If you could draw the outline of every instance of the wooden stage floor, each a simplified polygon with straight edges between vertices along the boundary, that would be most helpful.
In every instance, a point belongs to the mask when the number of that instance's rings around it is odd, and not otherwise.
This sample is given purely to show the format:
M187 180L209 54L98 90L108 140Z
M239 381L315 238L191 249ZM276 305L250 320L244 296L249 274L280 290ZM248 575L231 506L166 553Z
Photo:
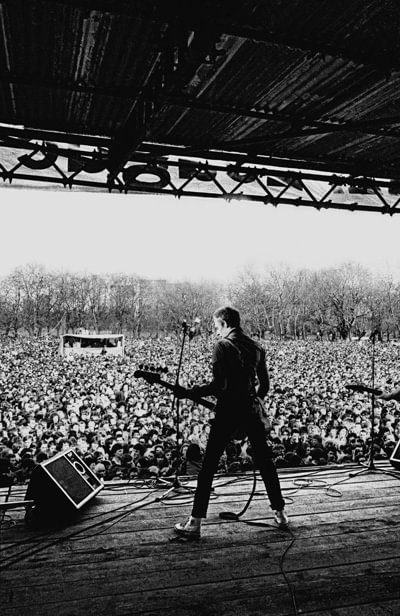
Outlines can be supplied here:
M377 462L377 469L392 471L395 476L371 471L350 477L361 468L354 465L279 470L290 519L290 531L281 530L275 527L260 479L252 502L242 519L259 525L220 519L218 513L231 510L238 512L244 507L252 488L252 474L238 477L226 476L216 478L207 521L200 542L176 540L171 528L189 512L192 494L161 498L166 488L152 488L123 483L109 483L72 524L62 529L27 531L23 519L24 509L7 509L1 524L0 609L1 616L159 616L163 615L186 616L286 616L298 614L305 616L361 616L400 615L400 475L386 462ZM25 489L16 487L11 494L11 500L23 500ZM0 502L4 501L7 491L1 489Z

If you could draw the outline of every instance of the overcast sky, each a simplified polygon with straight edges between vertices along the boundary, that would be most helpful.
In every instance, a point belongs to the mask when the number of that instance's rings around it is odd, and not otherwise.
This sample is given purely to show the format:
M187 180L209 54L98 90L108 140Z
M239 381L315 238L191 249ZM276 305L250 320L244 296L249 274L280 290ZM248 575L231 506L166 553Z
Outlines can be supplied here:
M371 269L400 275L400 214L391 217L373 213L320 211L305 207L263 205L248 202L230 203L215 199L184 198L180 200L168 196L128 195L15 189L1 187L2 239L0 246L0 277L9 273L16 267L32 263L44 265L45 269L96 273L117 272L132 273L145 277L175 280L230 279L243 267L253 265L258 268L285 263L293 267L321 268L351 261L365 265Z

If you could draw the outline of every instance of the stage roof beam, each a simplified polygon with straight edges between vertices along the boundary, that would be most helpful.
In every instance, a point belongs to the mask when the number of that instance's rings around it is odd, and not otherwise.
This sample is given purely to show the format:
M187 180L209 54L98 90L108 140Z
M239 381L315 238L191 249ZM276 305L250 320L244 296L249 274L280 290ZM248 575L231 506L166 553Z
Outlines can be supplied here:
M110 182L112 182L129 159L132 153L136 151L146 136L155 112L162 106L163 102L156 103L148 97L148 92L159 92L162 102L164 94L169 94L181 89L192 79L199 67L205 63L209 54L213 52L221 34L213 25L208 25L207 29L189 33L182 29L181 24L177 22L164 32L160 50L152 65L145 82L136 99L126 120L119 128L111 145L109 162Z

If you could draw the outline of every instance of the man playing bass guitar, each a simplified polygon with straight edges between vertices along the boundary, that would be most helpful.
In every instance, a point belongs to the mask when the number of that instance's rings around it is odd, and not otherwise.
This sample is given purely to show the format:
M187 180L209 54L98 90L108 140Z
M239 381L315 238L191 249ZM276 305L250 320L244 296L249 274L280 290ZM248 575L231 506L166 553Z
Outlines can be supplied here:
M284 510L285 504L282 495L278 476L266 438L265 426L260 408L262 401L269 389L269 380L264 348L245 334L240 326L240 316L238 311L231 307L223 307L214 312L214 326L219 339L214 346L213 357L213 378L210 383L193 387L188 390L187 396L177 393L179 397L198 399L202 396L216 396L215 419L212 424L201 470L199 474L191 515L186 521L175 525L175 532L188 539L196 539L200 537L202 519L206 518L213 478L220 458L228 442L238 430L249 437L256 465L259 469L265 486L276 523L283 528L288 525L288 518Z

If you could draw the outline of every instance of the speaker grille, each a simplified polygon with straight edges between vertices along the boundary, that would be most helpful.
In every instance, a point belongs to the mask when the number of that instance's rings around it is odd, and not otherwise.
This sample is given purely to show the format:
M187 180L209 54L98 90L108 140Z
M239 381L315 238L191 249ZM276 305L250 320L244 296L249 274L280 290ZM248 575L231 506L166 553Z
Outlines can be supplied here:
M77 506L89 496L92 494L92 488L77 472L74 467L66 458L60 457L53 461L47 463L45 468L65 491L73 502Z

